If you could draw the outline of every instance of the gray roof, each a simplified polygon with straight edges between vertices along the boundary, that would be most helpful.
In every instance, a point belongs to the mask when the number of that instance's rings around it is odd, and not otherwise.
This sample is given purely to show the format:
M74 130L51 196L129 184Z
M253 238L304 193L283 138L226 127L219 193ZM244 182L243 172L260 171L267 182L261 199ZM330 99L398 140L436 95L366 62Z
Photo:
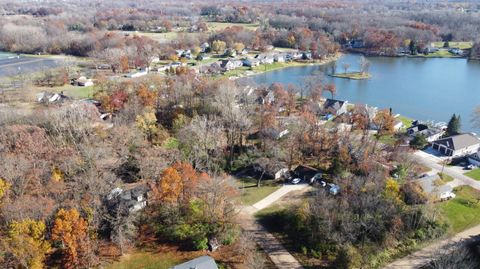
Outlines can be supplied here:
M187 262L177 265L171 268L172 269L218 269L218 267L216 264L214 259L209 256L202 256L197 258L196 258Z
M416 180L418 184L422 187L423 191L428 194L439 194L445 192L451 191L454 189L449 185L447 184L439 186L435 186L435 181L440 179L440 176L437 174L433 175L432 175L421 178Z
M335 111L338 110L344 105L345 101L332 99L326 99L325 103L324 104L324 109L329 109L331 108L335 110Z
M475 136L472 134L466 133L468 134L461 134L448 137L434 141L434 143L443 145L453 150L457 150L471 146L478 144L480 145L480 139Z

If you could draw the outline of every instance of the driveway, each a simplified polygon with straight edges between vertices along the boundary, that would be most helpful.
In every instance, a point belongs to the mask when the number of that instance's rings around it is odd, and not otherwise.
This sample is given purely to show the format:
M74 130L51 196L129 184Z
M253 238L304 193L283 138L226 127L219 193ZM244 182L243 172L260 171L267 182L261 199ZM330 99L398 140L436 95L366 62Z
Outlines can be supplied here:
M309 189L309 184L299 184L297 185L284 185L279 189L252 206L247 206L243 207L240 213L240 224L245 231L251 234L254 240L259 247L261 247L278 269L303 269L302 265L297 261L295 257L288 252L283 246L279 240L270 233L255 219L254 214L260 210L270 206L289 193L293 191L305 191Z
M443 167L443 172L448 175L454 178L454 181L447 183L453 187L459 187L457 186L467 185L472 187L480 191L480 181L477 181L469 177L464 175L464 171L457 167L443 166L441 161L446 158L439 157L428 153L423 151L416 151L413 155L414 159L420 163L436 171L441 172Z

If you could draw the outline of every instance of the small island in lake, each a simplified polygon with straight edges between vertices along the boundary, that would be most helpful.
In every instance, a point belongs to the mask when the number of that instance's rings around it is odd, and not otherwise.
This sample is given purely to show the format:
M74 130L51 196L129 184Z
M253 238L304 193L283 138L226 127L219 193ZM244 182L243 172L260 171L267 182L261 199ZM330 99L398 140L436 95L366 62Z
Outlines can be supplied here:
M350 64L346 63L345 62L342 66L344 72L342 73L337 73L336 70L336 66L333 67L332 74L330 74L330 76L340 78L359 80L367 79L371 78L371 74L368 71L370 67L370 62L363 56L361 56L359 60L360 71L352 72L348 72L349 67L350 69Z
M350 79L359 80L367 79L371 78L371 74L366 72L349 72L347 73L340 73L332 74L329 76L340 78Z

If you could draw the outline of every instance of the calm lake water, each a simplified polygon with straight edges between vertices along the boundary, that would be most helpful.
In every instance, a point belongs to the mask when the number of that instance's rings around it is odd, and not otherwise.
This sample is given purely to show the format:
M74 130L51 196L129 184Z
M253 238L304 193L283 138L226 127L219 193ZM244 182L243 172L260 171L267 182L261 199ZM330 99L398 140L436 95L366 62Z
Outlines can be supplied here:
M301 86L306 76L323 76L325 83L334 83L338 89L335 98L347 100L351 103L367 104L381 108L393 108L394 113L399 113L411 118L423 120L432 120L438 122L447 122L453 113L461 115L463 130L480 133L480 129L473 127L471 122L473 109L480 105L480 62L463 59L434 58L428 59L412 58L369 57L368 59L371 63L370 72L373 78L366 80L352 80L330 77L326 75L332 72L333 65L293 67L261 74L250 78L257 83L268 85L275 82L286 84L294 84ZM359 55L344 55L344 56L337 61L336 66L337 72L344 72L342 65L348 62L351 66L348 71L359 71ZM330 96L327 92L324 96Z

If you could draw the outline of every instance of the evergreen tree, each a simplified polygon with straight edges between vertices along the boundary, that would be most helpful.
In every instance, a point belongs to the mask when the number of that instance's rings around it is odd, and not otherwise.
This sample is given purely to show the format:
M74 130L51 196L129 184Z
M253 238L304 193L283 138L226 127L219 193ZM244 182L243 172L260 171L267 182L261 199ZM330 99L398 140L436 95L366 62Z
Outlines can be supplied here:
M458 115L453 114L447 126L446 135L449 136L455 135L460 133L461 124L460 119L460 115L456 116Z

